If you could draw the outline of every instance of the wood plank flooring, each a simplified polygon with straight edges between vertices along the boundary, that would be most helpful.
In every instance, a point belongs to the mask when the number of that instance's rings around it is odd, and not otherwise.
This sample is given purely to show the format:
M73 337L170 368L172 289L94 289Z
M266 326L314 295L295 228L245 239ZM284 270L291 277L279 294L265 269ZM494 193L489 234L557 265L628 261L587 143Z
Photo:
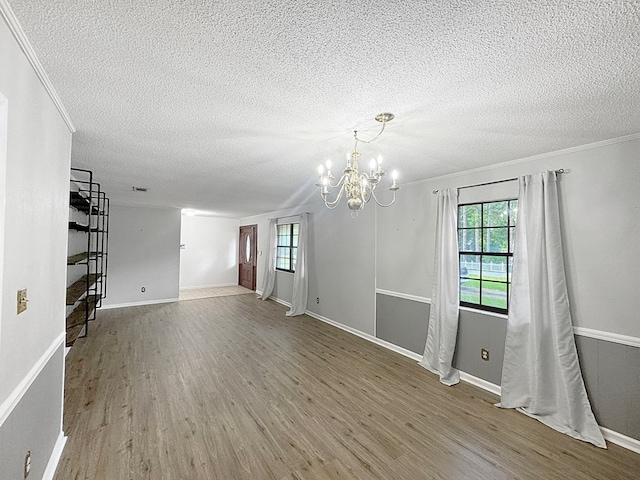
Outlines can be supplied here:
M64 427L68 439L55 479L168 479L324 479L638 479L640 456L612 444L606 451L562 435L517 412L494 407L497 397L464 383L454 387L443 387L436 377L411 360L306 316L285 318L286 308L272 301L264 302L249 294L103 311L92 325L91 336L78 340L67 357Z

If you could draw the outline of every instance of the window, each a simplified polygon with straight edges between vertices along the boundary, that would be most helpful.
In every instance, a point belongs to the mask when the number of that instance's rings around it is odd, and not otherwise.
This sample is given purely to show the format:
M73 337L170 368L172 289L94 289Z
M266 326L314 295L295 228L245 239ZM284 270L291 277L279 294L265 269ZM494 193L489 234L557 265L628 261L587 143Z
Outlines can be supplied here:
M513 254L515 235L515 225L517 213L517 199L496 202L459 205L458 232L460 280L460 305L507 314L513 264Z
M299 229L299 223L294 223L292 224L287 224L277 225L277 245L276 268L278 270L291 272L295 271L297 256Z

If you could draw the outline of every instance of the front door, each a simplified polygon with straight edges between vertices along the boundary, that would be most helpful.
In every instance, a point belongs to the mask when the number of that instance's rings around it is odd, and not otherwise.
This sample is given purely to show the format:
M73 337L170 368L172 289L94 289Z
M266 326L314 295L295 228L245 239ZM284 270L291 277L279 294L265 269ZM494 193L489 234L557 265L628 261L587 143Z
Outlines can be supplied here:
M257 242L257 225L240 226L239 243L239 285L255 291L256 287L256 264Z

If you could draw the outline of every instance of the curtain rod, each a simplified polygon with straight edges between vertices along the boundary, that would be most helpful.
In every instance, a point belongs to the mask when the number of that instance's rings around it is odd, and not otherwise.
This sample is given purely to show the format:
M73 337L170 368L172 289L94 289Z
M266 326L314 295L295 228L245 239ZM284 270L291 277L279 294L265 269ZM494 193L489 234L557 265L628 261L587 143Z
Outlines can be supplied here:
M290 215L286 215L279 217L269 218L266 220L270 220L274 219L277 220L279 219L293 217L299 215L305 214L309 215L312 213L310 212L298 212L300 213L295 213Z
M520 177L514 177L506 179L499 180L469 185L462 186L457 189L462 189L476 187L489 185L502 183L512 181L518 180ZM561 169L555 170L555 174L561 174L565 173L565 169ZM436 189L431 192L434 194L436 194L440 191Z

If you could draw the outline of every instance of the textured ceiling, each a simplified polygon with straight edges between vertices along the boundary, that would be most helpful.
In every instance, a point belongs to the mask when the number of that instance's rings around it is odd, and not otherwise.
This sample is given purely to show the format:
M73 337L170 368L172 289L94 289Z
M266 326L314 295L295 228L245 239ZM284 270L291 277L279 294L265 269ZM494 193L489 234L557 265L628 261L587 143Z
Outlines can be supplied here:
M377 141L361 149L364 158L382 153L387 166L397 168L404 183L640 132L640 0L611 1L577 0L522 1L304 0L238 1L168 0L9 0L12 7L77 128L73 141L72 165L92 169L114 203L196 208L239 217L304 203L318 192L314 186L316 166L328 157L341 164L352 145L352 130L357 129L365 139L378 131L375 115L386 110L397 115ZM132 192L133 185L149 188L146 194Z

